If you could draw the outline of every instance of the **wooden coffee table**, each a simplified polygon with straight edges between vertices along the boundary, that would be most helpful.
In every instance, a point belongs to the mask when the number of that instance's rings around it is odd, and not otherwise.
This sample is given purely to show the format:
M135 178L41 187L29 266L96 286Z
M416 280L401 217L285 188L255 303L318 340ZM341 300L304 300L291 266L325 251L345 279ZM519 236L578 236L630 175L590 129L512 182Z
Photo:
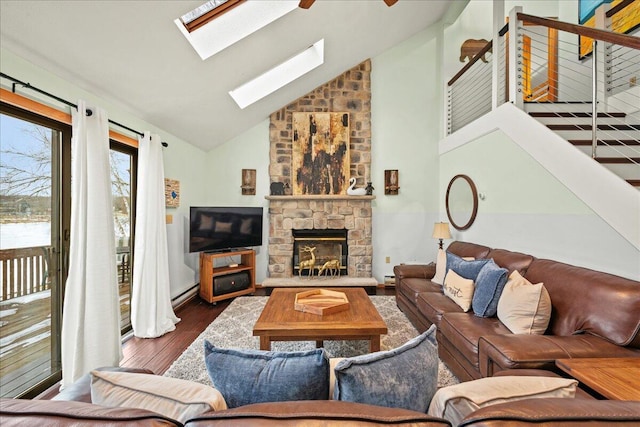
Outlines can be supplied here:
M296 293L306 291L310 288L278 288L274 289L253 329L253 336L260 336L260 350L271 350L271 341L316 341L316 347L323 347L323 340L368 340L370 344L370 352L380 351L380 335L388 333L387 326L363 288L350 288L330 289L335 291L344 292L349 300L349 310L324 315L320 315L294 310L294 302Z
M578 358L574 359L556 359L556 365L562 370L585 385L608 399L623 400L640 400L640 358Z

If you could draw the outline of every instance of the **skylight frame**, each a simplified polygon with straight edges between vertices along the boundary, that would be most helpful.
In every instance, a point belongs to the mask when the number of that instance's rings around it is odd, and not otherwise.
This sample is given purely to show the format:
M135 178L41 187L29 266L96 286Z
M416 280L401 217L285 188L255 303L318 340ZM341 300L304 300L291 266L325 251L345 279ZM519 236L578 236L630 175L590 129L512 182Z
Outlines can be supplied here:
M218 17L246 1L247 0L210 0L197 8L180 17L182 23L189 33L190 33L207 24Z
M215 20L203 25L193 32L189 32L180 18L176 18L174 22L179 30L195 50L203 61L280 18L298 8L298 0L253 0L243 2L240 7L234 7L226 13L217 16Z

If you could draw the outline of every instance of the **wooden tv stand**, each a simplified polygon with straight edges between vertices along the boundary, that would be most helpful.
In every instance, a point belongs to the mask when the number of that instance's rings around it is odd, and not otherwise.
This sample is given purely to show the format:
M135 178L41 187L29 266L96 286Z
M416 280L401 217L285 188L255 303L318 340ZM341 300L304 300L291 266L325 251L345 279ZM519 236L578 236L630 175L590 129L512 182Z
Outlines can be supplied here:
M211 303L243 295L255 293L255 251L250 249L245 249L227 252L214 252L210 253L204 252L200 252L200 278L199 295L204 300ZM214 278L244 271L248 272L250 281L250 286L246 289L219 295L215 295L214 290ZM215 260L221 258L234 256L240 256L241 262L236 266L215 266Z

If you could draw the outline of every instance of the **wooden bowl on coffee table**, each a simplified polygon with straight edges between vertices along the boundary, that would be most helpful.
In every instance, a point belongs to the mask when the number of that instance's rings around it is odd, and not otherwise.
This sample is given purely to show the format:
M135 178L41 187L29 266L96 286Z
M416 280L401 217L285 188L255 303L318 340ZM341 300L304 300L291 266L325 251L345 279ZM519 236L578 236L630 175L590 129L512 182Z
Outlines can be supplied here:
M321 315L331 314L349 309L349 302L347 296L343 292L319 289L297 293L295 297L295 310L305 312Z

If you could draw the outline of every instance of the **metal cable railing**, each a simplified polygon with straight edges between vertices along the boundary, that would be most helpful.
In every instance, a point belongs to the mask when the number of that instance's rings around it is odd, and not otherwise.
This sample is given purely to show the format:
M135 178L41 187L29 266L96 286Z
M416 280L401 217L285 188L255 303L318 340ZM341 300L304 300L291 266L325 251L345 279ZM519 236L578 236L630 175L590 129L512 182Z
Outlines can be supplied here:
M518 76L524 88L525 110L530 110L533 103L541 105L533 116L544 117L541 121L580 147L584 147L585 134L592 141L590 154L599 161L619 165L631 165L636 167L640 165L640 120L632 118L640 106L640 97L634 91L630 79L638 73L640 62L637 50L610 43L601 48L595 43L594 52L589 59L576 60L579 44L572 38L550 41L546 27L518 25L520 36L518 42L528 57L523 60L523 70ZM557 97L551 104L543 97L541 103L539 93L535 97L530 88L539 80L544 80L548 88L557 90ZM548 56L552 42L558 47L553 49L557 54L557 71L549 73L554 61ZM602 52L604 59L601 66L598 57ZM620 169L627 166L612 166L611 169ZM558 78L549 78L555 74Z
M448 84L448 133L452 133L492 110L492 66L493 56L489 51L492 47L491 41L476 55L469 62ZM486 58L486 62L479 59Z
M499 57L503 59L498 62L497 67L497 77L496 100L497 100L496 107L509 101L508 80L508 26L505 26L499 33L496 51Z
M510 24L500 30L498 39L491 42L468 63L448 84L447 133L453 133L508 100L521 108L589 155L635 185L640 185L640 49L640 38L523 14L515 8ZM640 23L640 10L632 1L616 7L606 20L602 14L598 20L605 20L609 28L624 29ZM489 63L479 62L480 57L487 53L490 45L495 53L489 57ZM592 52L585 52L585 38L595 41L591 48ZM625 13L625 5L634 5L634 13ZM511 40L515 40L516 46L510 46ZM497 74L494 81L493 72Z

